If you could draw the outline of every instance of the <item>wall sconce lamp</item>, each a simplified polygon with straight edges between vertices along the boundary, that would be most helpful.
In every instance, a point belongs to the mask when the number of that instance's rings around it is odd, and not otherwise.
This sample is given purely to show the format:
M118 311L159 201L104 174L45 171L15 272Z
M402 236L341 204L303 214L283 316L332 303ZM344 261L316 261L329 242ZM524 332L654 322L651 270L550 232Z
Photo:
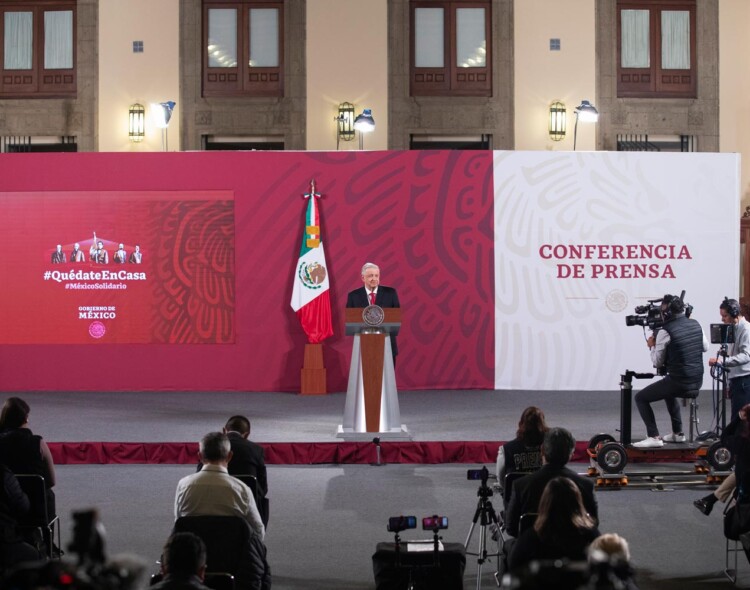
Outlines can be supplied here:
M354 125L354 105L348 102L344 102L338 105L338 115L334 119L337 123L337 143L336 148L338 151L340 140L349 141L353 140L355 136Z
M157 127L162 129L162 151L168 151L168 141L167 130L176 103L173 101L167 101L165 102L152 104L152 108L151 110L154 123Z
M374 119L372 116L371 109L363 109L363 112L354 119L354 129L359 131L359 149L363 150L363 134L371 132L375 129L375 124Z
M145 116L145 109L143 105L137 103L129 106L129 140L132 142L140 142L144 140L145 134L144 120Z
M566 109L565 104L559 101L551 102L549 109L549 125L548 130L550 139L554 141L560 141L564 139L566 135Z
M597 109L587 100L582 100L581 104L575 109L576 120L574 128L574 152L576 148L577 128L579 120L586 122L592 122L594 123L598 121L599 114Z

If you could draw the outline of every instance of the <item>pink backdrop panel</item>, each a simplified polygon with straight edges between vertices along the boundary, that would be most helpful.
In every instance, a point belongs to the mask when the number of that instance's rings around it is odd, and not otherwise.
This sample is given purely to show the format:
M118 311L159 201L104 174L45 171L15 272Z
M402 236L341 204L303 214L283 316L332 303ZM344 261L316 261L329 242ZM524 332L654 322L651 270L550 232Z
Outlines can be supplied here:
M292 152L13 154L0 154L1 200L11 193L79 193L82 200L91 192L159 193L208 192L234 195L234 284L227 276L202 277L206 296L220 291L228 302L234 300L234 333L213 341L170 339L179 344L108 342L0 345L0 388L7 391L50 390L181 390L298 391L305 338L290 305L292 278L300 247L305 200L312 179L316 180L331 289L335 335L323 343L330 391L345 391L352 340L344 335L343 309L347 292L360 286L360 266L367 261L380 264L383 284L397 287L404 313L396 372L400 389L447 389L492 388L494 352L492 152L431 152ZM148 222L148 243L171 252L181 224L160 224ZM175 264L172 273L160 271L161 293L179 301L185 279ZM16 259L49 252L50 244L6 243L4 255ZM187 220L193 234L201 236L201 217L192 210L177 219ZM207 326L222 319L194 315L179 321ZM209 255L201 248L190 250L192 269ZM37 302L36 286L14 296ZM8 290L17 289L13 276L1 266ZM34 323L35 309L30 306L23 321ZM183 333L183 325L174 325L175 334ZM188 317L194 306L186 305ZM214 270L224 267L213 261Z

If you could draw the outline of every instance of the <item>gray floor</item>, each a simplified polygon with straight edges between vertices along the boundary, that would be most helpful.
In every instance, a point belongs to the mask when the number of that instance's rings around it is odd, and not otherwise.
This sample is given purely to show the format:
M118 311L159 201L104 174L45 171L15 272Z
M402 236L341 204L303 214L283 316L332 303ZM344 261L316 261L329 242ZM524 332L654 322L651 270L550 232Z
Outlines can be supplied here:
M282 393L178 392L106 392L98 393L32 392L21 395L32 406L31 426L49 441L60 442L91 441L112 441L175 442L196 441L209 430L222 427L228 416L237 413L249 416L253 425L253 438L259 442L334 442L336 430L342 419L345 397L343 393L320 396L304 396ZM523 407L535 404L544 410L549 424L567 426L579 440L586 440L600 432L614 433L619 426L619 392L525 392L480 390L407 391L399 393L401 419L416 441L508 440L513 437ZM670 424L663 404L656 404L657 418L665 428ZM706 422L710 421L711 409L710 392L706 392L703 413ZM645 436L645 429L635 415L633 436Z
M464 543L477 502L477 482L466 480L467 465L401 465L374 467L363 465L269 466L271 517L267 541L276 590L308 588L359 589L374 588L371 557L377 542L392 540L385 527L389 516L404 514L449 516L450 526L443 539ZM51 442L100 441L196 441L207 431L220 428L230 414L247 413L253 421L253 438L259 442L335 441L334 433L343 413L344 394L308 397L275 393L23 393L32 408L30 427ZM705 518L692 505L692 500L708 492L706 485L660 491L641 488L598 491L602 531L617 531L630 541L641 589L727 588L731 585L722 578L724 551L720 511ZM615 435L619 424L619 392L414 391L400 393L402 419L416 440L507 440L513 437L521 410L531 403L544 408L549 424L567 426L580 441L602 431ZM58 505L65 537L71 535L71 511L96 506L108 533L108 554L135 553L150 562L156 559L173 523L173 495L177 481L193 469L186 465L58 465ZM710 428L712 405L710 392L702 395L701 430ZM464 587L476 587L477 563L469 558ZM740 586L750 587L750 565L740 559ZM657 418L662 426L669 424L664 406L656 405ZM483 587L492 588L491 568L484 566ZM639 418L634 416L634 439L645 434ZM410 531L404 538L422 538L422 531ZM643 469L664 469L653 465Z
M356 466L272 466L269 471L272 513L266 540L276 590L318 589L374 589L371 557L377 542L393 540L386 528L388 517L404 514L449 516L450 527L444 533L444 541L464 543L477 505L477 482L466 480L466 466L449 465L429 466L390 465L382 467ZM731 584L723 579L724 549L720 510L705 518L692 505L692 500L707 492L705 487L670 489L664 492L647 489L598 490L602 531L618 532L629 539L641 589L729 588ZM65 466L59 469L58 504L68 510L98 507L107 532L108 554L134 553L153 563L172 525L173 495L177 480L192 470L186 466ZM476 587L477 559L469 557L465 574L465 588ZM750 566L743 559L740 564L740 587L750 587ZM492 588L492 568L484 566L483 587ZM421 531L404 532L406 540L428 537ZM478 547L478 528L470 540L470 549ZM71 519L65 516L62 528L69 534Z

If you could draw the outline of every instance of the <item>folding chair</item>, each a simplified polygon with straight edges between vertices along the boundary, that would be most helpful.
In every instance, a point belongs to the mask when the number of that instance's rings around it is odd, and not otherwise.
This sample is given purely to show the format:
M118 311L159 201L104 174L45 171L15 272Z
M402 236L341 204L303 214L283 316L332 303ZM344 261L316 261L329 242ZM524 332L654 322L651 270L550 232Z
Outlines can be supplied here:
M503 499L504 509L507 509L511 497L512 489L514 482L525 476L529 474L525 472L510 472L505 475L503 493Z
M237 516L223 516L202 515L198 516L184 516L177 519L172 532L191 532L203 539L207 552L207 572L218 573L228 572L234 576L236 586L244 588L270 588L270 570L266 558L266 548L258 536L253 532L245 519ZM247 559L252 555L253 559Z
M497 539L499 546L498 571L495 576L499 586L499 581L502 577L502 574L508 572L508 559L512 546L513 540L505 536L506 527L505 520L506 516L506 512L510 499L514 482L529 474L525 472L510 472L505 474L503 491L502 495L504 507L500 518L501 522L497 534Z
M60 557L54 550L55 545L54 541L55 531L57 535L57 547L61 547L61 535L59 517L49 515L47 499L47 488L44 476L37 474L15 474L20 486L29 498L32 507L29 515L19 523L19 529L25 530L41 529L46 545L47 558Z
M743 553L750 561L750 533L745 530L747 526L746 522L747 508L748 504L745 502L740 503L738 500L738 491L736 487L733 496L724 508L725 563L724 574L731 581L736 585L738 574L738 554ZM730 567L730 562L733 555L733 567ZM736 516L739 520L739 522L731 517ZM731 512L733 516L729 516Z
M203 584L207 587L213 590L234 590L235 586L234 576L228 573L222 572L206 572L204 578ZM163 580L162 573L151 575L149 586L154 586Z
M246 484L251 490L262 521L266 528L268 524L270 508L268 499L262 495L256 476L249 474L237 474L233 476Z
M525 531L531 528L534 524L538 515L535 511L534 513L525 513L521 515L519 522L519 536Z

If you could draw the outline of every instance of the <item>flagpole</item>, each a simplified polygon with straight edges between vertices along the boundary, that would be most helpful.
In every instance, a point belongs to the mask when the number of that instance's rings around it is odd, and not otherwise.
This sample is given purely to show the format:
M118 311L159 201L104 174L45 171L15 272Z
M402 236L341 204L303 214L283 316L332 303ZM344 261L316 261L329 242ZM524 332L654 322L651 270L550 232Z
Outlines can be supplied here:
M320 223L320 214L317 201L322 197L316 190L314 178L310 183L310 192L303 195L307 203L300 258L295 273L295 286L291 305L296 311L309 340L305 345L303 366L300 373L300 394L305 395L327 394L327 377L321 341L332 334L330 301L328 291L328 279ZM310 300L319 290L321 295Z

